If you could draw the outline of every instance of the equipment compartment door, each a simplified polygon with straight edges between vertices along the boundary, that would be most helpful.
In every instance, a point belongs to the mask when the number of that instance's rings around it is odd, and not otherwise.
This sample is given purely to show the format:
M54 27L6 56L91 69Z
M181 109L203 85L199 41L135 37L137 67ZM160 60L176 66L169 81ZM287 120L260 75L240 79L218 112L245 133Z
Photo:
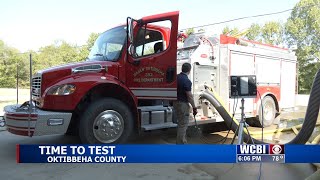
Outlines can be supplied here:
M249 53L245 53L233 51L231 51L230 54L230 76L255 75L254 55ZM252 114L254 110L254 98L245 98L245 102L244 103L246 116L248 117L252 116ZM239 97L238 101L232 98L229 99L229 110L232 111L232 107L235 107L234 103L238 102L237 108L236 110L236 114L240 114L241 112L241 108L240 110L241 104L241 97Z
M177 45L178 18L179 13L176 12L167 13L145 17L139 21L134 28L134 34L133 43L129 54L128 61L126 64L126 84L139 99L176 99L177 94L176 87L176 67Z

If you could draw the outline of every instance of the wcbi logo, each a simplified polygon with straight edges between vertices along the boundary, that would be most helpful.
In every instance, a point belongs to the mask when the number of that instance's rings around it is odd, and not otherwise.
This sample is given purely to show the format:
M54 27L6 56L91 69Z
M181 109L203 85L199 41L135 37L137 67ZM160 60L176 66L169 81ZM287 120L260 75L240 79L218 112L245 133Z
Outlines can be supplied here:
M237 154L269 154L269 145L249 145L245 144L247 145L237 145Z

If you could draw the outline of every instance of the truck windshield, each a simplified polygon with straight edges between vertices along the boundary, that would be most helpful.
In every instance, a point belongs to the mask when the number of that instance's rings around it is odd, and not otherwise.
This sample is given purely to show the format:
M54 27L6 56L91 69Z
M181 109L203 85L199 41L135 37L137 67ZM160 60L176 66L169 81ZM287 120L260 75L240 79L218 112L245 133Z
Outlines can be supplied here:
M119 57L124 44L126 39L126 28L125 26L121 26L109 30L103 33L98 37L93 46L88 56L88 61L114 61L118 60Z

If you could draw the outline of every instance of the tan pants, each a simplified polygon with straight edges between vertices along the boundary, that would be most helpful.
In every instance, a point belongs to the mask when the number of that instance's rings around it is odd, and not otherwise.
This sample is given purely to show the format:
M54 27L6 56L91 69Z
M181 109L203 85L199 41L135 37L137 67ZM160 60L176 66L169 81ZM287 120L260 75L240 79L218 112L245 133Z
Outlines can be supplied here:
M186 135L186 131L188 127L189 119L189 107L190 109L189 103L177 101L175 101L173 105L174 105L174 109L177 119L178 128L177 129L177 133L176 144L186 144L187 142Z

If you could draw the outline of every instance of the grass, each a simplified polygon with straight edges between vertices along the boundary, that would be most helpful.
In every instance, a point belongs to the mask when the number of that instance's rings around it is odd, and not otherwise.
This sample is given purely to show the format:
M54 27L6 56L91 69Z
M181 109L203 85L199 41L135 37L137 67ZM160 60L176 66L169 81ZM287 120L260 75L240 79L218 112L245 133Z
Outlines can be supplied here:
M2 112L4 107L7 105L16 104L16 89L12 88L0 88L0 112ZM29 100L30 96L29 98L30 90L28 89L19 89L19 104L20 104L28 100Z
M16 89L14 88L0 88L0 97L5 96L9 96L13 98L17 98L15 97L16 95ZM30 92L29 91L31 90L27 89L19 89L19 96L25 96L29 95ZM0 100L1 102L1 98Z

